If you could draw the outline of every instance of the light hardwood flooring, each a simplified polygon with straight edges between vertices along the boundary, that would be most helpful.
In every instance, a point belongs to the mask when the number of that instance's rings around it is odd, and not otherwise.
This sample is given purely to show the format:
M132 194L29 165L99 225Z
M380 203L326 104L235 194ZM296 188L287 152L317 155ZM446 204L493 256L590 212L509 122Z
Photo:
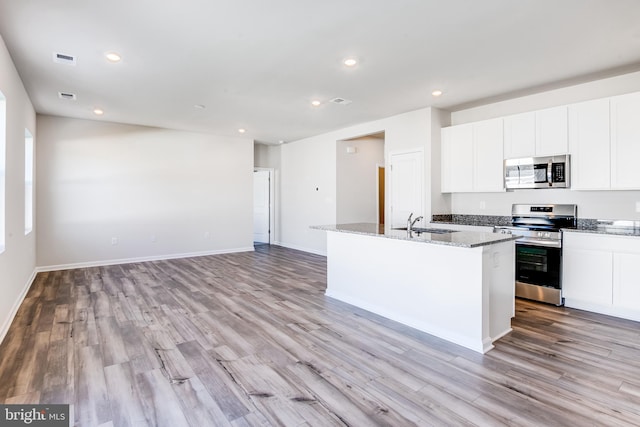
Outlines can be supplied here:
M640 327L639 323L518 300L513 332L496 343L496 348L484 356L325 297L326 260L322 257L277 247L261 246L256 252L39 273L0 349L0 403L71 403L76 425L83 426L374 426L446 425L607 426L640 426Z

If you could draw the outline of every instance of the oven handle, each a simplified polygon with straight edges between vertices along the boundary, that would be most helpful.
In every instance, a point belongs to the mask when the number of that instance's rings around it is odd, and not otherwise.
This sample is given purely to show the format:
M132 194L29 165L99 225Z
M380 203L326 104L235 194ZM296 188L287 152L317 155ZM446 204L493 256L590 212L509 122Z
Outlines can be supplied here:
M552 186L553 184L553 178L552 167L553 165L552 160L550 160L548 161L547 170L547 181L549 186Z
M560 248L562 247L562 242L559 240L546 240L531 238L523 237L516 240L516 244L545 247Z

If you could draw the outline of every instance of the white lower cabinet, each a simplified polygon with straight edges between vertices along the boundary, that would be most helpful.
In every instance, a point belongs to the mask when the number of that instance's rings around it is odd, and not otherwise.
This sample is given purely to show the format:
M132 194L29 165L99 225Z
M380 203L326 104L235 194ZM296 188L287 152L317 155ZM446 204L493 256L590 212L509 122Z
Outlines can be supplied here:
M613 266L614 264L613 277L613 305L625 309L640 310L640 253L614 253Z
M596 250L588 250L573 248L569 249L565 245L564 252L563 269L564 273L563 280L563 294L566 305L568 301L576 301L604 306L612 306L612 293L613 257L611 252Z
M570 232L565 232L563 239L563 294L566 306L605 314L640 321L640 237Z

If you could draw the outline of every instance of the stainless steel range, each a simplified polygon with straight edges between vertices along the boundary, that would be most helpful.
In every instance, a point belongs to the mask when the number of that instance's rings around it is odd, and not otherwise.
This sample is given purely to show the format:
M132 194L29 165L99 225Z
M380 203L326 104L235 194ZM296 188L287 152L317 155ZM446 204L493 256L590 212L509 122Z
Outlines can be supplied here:
M511 226L494 226L494 232L513 234L520 237L516 242L516 296L557 305L563 305L562 292L562 228L575 228L577 224L577 206L563 204L551 205L541 205L513 204L512 210Z

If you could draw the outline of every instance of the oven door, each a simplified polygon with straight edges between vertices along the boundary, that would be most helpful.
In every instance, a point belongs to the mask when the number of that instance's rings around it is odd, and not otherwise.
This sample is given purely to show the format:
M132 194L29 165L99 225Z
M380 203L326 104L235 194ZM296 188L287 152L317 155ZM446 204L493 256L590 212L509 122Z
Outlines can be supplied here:
M526 239L521 239L516 242L516 281L525 284L547 287L557 289L561 289L561 256L562 251L560 242L546 241L538 241Z

